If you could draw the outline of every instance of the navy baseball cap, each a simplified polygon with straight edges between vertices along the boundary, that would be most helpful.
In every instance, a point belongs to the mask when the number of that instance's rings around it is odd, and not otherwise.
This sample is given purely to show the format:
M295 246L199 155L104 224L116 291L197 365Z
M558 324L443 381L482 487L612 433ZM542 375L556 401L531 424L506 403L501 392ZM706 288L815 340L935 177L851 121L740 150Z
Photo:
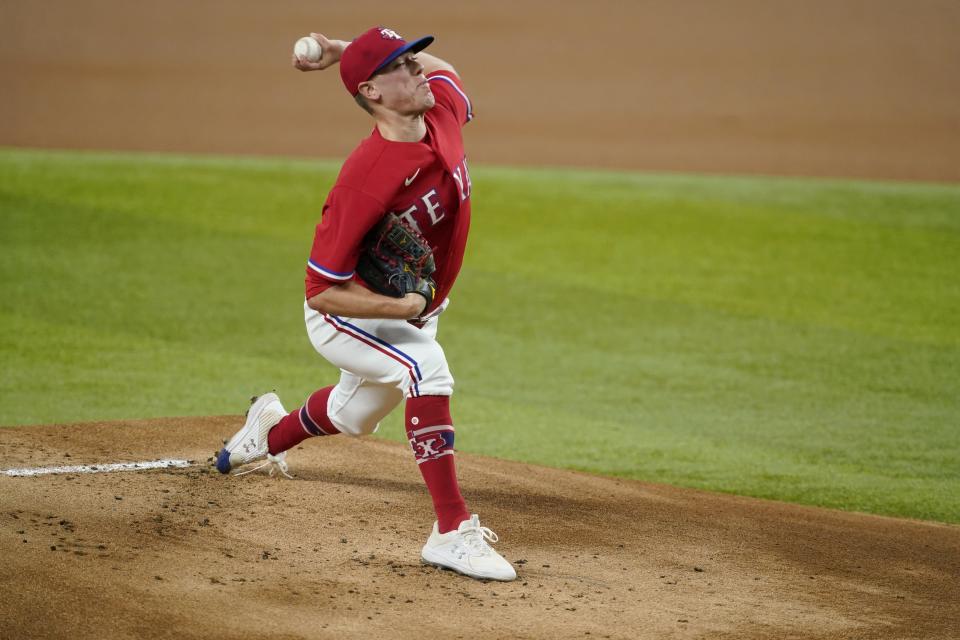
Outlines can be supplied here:
M374 27L355 38L343 53L340 62L340 74L346 89L351 95L356 96L360 85L401 55L409 51L418 52L424 49L434 41L434 36L426 36L409 43L393 30L382 27Z

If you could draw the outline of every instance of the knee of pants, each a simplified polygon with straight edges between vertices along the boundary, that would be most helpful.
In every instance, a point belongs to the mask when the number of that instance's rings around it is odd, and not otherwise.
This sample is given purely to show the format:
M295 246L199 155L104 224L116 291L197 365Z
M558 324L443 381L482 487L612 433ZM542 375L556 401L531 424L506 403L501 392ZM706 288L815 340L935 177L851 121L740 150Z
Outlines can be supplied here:
M351 405L344 405L328 412L329 419L338 430L345 435L357 437L371 434L376 432L384 413L376 407L363 406L355 402Z
M332 414L329 416L331 421L340 432L346 435L356 437L368 435L374 433L379 429L380 421L370 419L368 416L366 420L345 416L342 412L337 414Z
M345 375L334 389L328 401L327 410L329 419L341 433L352 436L360 436L372 434L378 429L381 420L402 401L402 393L394 387L368 384L358 377Z
M431 347L421 354L414 373L412 385L410 377L401 382L399 386L407 395L412 397L429 395L450 396L453 392L454 380L450 371L442 347L434 342Z

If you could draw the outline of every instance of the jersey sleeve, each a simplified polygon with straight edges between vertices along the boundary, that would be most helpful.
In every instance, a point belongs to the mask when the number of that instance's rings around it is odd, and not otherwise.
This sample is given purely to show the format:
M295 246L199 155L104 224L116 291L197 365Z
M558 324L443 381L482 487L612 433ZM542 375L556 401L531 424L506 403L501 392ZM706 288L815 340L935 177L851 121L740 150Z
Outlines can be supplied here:
M437 106L452 111L461 126L473 119L472 104L458 76L452 72L444 71L437 71L428 76L431 90L435 97Z
M309 298L332 286L352 279L365 235L384 216L385 208L378 200L361 191L352 188L340 186L331 191L324 206L321 222L317 226L306 270L306 297Z

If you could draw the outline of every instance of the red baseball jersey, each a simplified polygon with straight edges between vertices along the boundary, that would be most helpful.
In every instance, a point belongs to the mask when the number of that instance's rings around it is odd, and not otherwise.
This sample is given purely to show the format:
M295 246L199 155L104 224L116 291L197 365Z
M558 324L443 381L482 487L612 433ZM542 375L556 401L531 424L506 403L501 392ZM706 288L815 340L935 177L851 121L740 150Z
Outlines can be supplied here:
M359 278L355 270L364 237L387 213L393 212L421 232L434 250L436 271L433 275L437 288L435 301L427 311L433 310L447 297L461 268L470 221L470 180L463 146L462 127L473 117L471 104L457 75L447 72L436 72L427 77L436 103L425 115L426 135L420 142L397 142L384 139L375 126L371 135L362 141L346 160L324 205L321 222L317 225L306 273L306 297L310 298L332 285Z

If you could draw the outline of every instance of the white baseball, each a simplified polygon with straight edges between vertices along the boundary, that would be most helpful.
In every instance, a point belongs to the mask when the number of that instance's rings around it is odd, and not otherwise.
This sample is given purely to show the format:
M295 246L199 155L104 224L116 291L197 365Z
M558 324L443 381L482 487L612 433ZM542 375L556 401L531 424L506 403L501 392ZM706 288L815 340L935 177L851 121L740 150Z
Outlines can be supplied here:
M295 44L294 53L298 58L311 62L318 62L322 56L322 49L320 45L314 38L307 36L299 39Z

